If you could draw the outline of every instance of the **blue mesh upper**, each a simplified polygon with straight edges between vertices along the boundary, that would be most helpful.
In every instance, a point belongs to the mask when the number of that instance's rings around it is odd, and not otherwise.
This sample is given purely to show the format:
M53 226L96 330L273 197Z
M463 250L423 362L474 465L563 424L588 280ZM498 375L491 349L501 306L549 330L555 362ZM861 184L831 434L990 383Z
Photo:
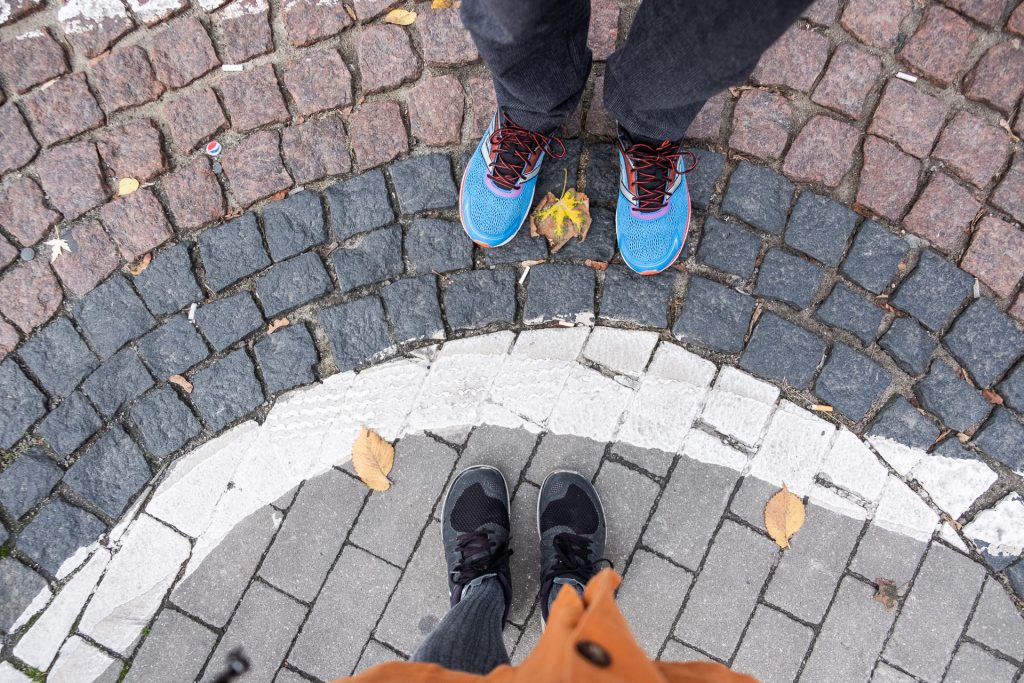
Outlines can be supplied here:
M482 139L465 170L460 201L460 213L463 225L472 240L492 246L499 246L512 239L525 221L531 207L537 180L536 176L525 183L519 196L513 198L496 196L485 184L487 165L480 150L483 142Z
M671 197L669 210L664 215L652 220L642 220L632 215L630 203L620 191L616 213L616 227L619 249L627 265L637 272L659 271L669 267L681 251L688 225L690 208L685 177Z

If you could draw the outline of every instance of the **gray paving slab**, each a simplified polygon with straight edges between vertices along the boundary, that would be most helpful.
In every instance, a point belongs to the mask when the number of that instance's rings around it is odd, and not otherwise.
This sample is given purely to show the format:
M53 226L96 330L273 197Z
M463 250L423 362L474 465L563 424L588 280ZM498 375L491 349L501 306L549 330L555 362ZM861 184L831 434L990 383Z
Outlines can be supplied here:
M598 469L605 450L605 445L579 436L551 434L543 435L526 473L526 478L539 486L548 473L559 470L568 470L576 472L587 478L592 480Z
M967 631L968 636L1019 661L1024 661L1024 619L1004 588L994 579L990 577L986 582L980 599L976 607Z
M235 527L199 566L196 570L177 585L171 593L171 602L185 611L216 627L223 627L230 618L242 594L251 581L257 567L278 528L281 514L269 507L264 507L251 515Z
M880 661L871 679L871 683L916 683L915 679L907 674L896 669Z
M736 650L743 631L754 610L756 602L771 568L778 558L778 549L772 541L739 524L727 521L716 536L702 571L699 575L675 630L675 636L681 640L717 657L728 660Z
M425 532L424 541L417 550L405 571L383 616L375 631L376 638L408 656L412 654L422 641L440 621L449 608L449 598L445 564L440 543L440 523L432 522Z
M246 676L246 682L271 683L306 615L306 608L288 596L261 582L254 582L247 591L238 609L210 659L202 679L204 683L212 683L223 670L223 665L229 653L236 648L243 647L252 665Z
M716 661L695 649L674 639L670 638L666 643L662 652L658 658L660 661L671 662L706 661L710 662Z
M764 605L758 605L732 666L733 670L755 676L762 683L790 683L795 680L814 635L811 629L780 612Z
M332 470L305 483L291 508L260 569L259 575L270 583L301 600L310 601L315 597L337 556L347 533L360 510L366 493L364 486L341 472Z
M642 542L694 572L698 568L722 516L739 475L732 470L683 458L674 470L663 495L644 533Z
M400 570L357 548L346 545L287 658L291 665L322 680L329 680L350 674L359 662L364 646L400 576Z
M485 425L473 430L458 464L458 471L479 464L488 464L498 468L506 478L510 488L514 488L536 445L537 436L521 429L511 429Z
M834 683L838 681L868 681L895 615L873 599L876 588L847 575L841 582L838 593L828 613L799 679L800 683Z
M821 623L864 525L861 521L836 514L815 505L807 505L805 523L791 541L791 547L783 555L765 594L766 601L803 620L814 623Z
M371 495L351 534L352 542L389 561L401 566L405 566L435 503L440 499L456 457L455 451L427 437L417 435L401 439L396 446L395 467L389 476L393 484L387 492Z
M274 683L309 683L310 679L307 678L289 669L282 668L274 680Z
M523 662L532 652L539 641L542 634L542 622L541 611L538 605L524 628L519 640L514 650L511 654L511 660L513 665L517 665Z
M907 584L913 576L927 546L925 543L887 530L872 524L870 524L855 553L849 568L873 583L877 578L885 578L895 582L899 587ZM905 586L900 592L905 592Z
M625 574L617 596L618 605L630 626L637 642L651 658L656 657L671 632L680 608L693 581L693 574L649 552L640 550L634 556Z
M164 608L159 614L143 644L136 654L124 682L129 683L189 683L196 680L216 641L217 634L201 624L175 610Z
M739 488L730 503L730 511L735 515L756 528L764 530L764 509L767 502L779 489L779 487L754 477L749 476L744 478Z
M981 681L988 683L1012 683L1017 672L1017 666L1010 662L999 658L971 643L963 643L955 655L943 680L944 683L977 683Z
M983 583L985 576L984 568L958 552L939 544L933 544L904 603L892 635L884 651L885 659L900 668L927 681L940 681Z
M537 525L537 505L540 488L526 481L515 493L511 506L511 522L512 526L511 545L514 550L511 561L513 591L517 598L513 602L508 619L513 623L522 626L527 621L533 602L532 598L538 594L540 588L539 573L539 549ZM430 543L434 539L426 538L425 542Z
M636 465L656 476L662 477L667 476L676 454L652 448L645 448L626 443L615 443L612 448L612 454Z
M595 486L601 498L608 522L608 527L605 557L612 561L616 567L623 567L634 547L651 512L660 489L656 483L646 476L617 463L606 461L597 476Z
M382 663L397 661L404 661L406 657L375 640L371 639L367 643L356 667L353 674L358 674L365 670Z

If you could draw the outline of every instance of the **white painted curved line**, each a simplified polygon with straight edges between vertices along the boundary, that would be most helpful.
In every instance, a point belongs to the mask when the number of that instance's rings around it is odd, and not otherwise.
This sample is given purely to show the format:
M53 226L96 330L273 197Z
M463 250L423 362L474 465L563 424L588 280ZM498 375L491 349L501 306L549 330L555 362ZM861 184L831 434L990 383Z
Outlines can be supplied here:
M13 654L41 671L59 665L64 656L82 657L97 667L98 658L84 654L81 638L62 643L80 612L79 631L115 652L128 655L182 568L188 577L239 522L308 479L349 460L351 444L363 424L392 440L411 432L463 429L486 424L581 436L600 442L618 441L661 450L726 467L790 489L832 510L926 542L940 529L939 509L955 520L995 481L997 475L981 462L931 455L887 440L873 439L871 444L779 396L778 389L729 366L722 368L650 333L606 328L575 327L489 334L445 343L362 371L337 374L318 385L294 391L278 401L262 425L246 421L176 461L140 510L130 512L101 548L79 553L62 572L90 557L16 646ZM994 554L1017 555L1024 544L1024 502L1012 495L968 527L966 534ZM964 545L948 525L940 533L955 545ZM926 492L930 504L907 484L912 479Z

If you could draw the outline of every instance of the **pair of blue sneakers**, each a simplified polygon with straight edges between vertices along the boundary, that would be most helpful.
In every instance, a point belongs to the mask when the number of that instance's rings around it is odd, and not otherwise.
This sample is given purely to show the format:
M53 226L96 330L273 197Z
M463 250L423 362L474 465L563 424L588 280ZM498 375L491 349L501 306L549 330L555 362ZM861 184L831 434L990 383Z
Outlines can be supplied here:
M655 274L671 266L681 253L686 237L690 216L690 204L685 175L696 165L693 153L682 150L680 142L666 141L656 144L635 141L620 127L618 142L620 173L616 225L618 247L626 264L640 274ZM559 157L565 153L561 141L552 136L522 128L499 110L494 116L465 170L460 191L460 215L463 227L472 240L483 247L499 247L513 239L527 218L533 202L538 175L545 155Z

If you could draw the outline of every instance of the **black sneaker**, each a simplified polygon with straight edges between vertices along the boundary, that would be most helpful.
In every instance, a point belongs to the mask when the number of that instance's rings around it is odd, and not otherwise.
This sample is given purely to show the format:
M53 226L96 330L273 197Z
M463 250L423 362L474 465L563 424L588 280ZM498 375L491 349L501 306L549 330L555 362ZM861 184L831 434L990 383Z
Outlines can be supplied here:
M448 579L452 607L458 604L465 595L487 578L496 578L502 587L505 597L504 626L512 600L509 541L510 537L509 493L504 477L497 469L487 466L473 466L459 473L449 489L442 509L442 539L448 570Z
M605 549L606 527L604 511L597 492L587 479L574 472L556 471L547 476L542 485L538 502L538 526L540 537L541 587L540 595L543 622L547 621L551 604L563 585L571 585L581 592L587 583L605 564L610 567L612 562L602 558Z

